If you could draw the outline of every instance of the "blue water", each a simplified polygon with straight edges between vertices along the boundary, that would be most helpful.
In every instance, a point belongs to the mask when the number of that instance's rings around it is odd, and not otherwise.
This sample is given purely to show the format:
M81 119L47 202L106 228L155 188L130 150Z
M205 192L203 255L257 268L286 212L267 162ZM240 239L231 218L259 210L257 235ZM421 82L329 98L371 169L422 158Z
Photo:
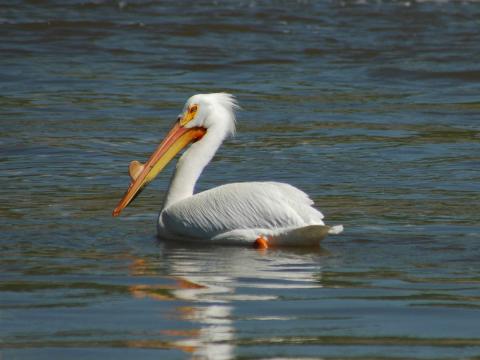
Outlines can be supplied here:
M0 357L7 359L97 358L186 359L317 358L332 359L441 359L478 358L480 354L480 93L480 3L475 1L197 1L9 1L0 10L0 262ZM238 115L238 135L226 142L200 179L198 191L234 181L273 180L291 183L309 194L330 223L344 223L345 233L325 239L319 249L257 251L253 249L194 246L157 240L155 224L173 166L167 168L118 219L110 215L128 184L127 165L132 159L145 160L163 137L190 95L225 90L236 95L243 109Z

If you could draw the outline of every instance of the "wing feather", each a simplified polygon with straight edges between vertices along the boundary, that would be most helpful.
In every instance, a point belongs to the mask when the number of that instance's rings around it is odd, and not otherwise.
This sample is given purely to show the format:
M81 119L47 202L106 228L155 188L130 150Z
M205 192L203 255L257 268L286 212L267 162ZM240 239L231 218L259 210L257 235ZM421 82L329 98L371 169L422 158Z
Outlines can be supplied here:
M323 215L311 206L314 202L303 192L288 184L273 182L249 182L247 183L234 183L220 186L194 195L170 206L161 213L160 220L162 224L169 232L183 236L200 237L211 237L221 233L238 229L266 228L271 229L285 228L317 224L323 225Z

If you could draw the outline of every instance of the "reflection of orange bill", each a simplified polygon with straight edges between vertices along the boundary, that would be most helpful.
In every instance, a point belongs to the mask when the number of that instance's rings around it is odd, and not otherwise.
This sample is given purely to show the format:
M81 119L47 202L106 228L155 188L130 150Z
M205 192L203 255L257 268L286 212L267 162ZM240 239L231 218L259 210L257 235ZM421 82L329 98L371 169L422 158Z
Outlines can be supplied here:
M148 183L152 181L175 156L179 152L187 145L202 138L206 131L205 129L200 127L186 128L181 125L179 121L173 127L162 142L150 157L144 166L137 162L132 162L130 166L130 173L132 181L124 195L117 206L113 211L112 216L118 216L124 208L128 206Z
M178 349L188 353L192 353L196 351L198 347L178 344L174 342L168 342L164 340L143 340L139 339L137 340L128 340L126 343L127 347L134 348L141 348L146 349L144 348L159 349Z

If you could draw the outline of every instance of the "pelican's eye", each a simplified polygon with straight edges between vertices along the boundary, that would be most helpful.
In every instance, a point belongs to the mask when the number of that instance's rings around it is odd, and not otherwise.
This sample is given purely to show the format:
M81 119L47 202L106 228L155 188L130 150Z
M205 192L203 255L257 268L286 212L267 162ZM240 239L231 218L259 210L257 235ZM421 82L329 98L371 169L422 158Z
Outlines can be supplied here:
M189 107L187 112L184 116L180 121L180 123L183 127L185 125L192 120L195 116L198 109L198 106L196 105L191 105L193 106Z

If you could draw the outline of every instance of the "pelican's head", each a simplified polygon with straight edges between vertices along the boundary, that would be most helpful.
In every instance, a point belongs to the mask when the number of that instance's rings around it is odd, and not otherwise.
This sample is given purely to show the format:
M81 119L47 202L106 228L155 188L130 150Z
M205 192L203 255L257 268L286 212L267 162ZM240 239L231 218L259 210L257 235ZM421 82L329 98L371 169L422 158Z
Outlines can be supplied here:
M221 127L224 131L226 136L233 134L235 131L235 110L239 107L233 95L225 93L213 93L209 94L198 94L189 98L185 104L182 113L177 117L180 124L186 128L200 127L207 130L212 127Z
M185 147L190 144L201 139L209 130L217 129L216 134L222 139L234 133L235 129L235 110L239 108L238 104L232 95L225 93L213 93L211 94L198 94L193 96L188 99L182 111L179 115L173 127L145 164L135 161L130 162L129 171L131 179L131 183L123 197L113 212L113 216L118 216L123 209L128 206L147 184L154 179L175 156L180 151Z

